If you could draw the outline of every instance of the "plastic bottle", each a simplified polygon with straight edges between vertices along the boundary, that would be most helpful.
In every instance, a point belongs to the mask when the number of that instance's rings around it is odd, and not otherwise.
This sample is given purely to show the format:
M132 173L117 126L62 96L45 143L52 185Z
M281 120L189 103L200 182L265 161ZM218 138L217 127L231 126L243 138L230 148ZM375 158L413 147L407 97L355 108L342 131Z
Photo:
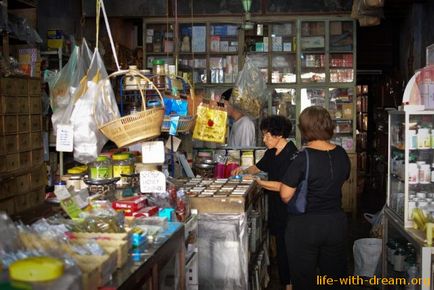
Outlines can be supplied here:
M417 264L413 263L414 264L410 264L408 269L407 272L407 282L408 282L405 288L405 289L410 290L414 290L419 289L417 284L416 283L412 283L412 279L420 278L419 272L418 269Z

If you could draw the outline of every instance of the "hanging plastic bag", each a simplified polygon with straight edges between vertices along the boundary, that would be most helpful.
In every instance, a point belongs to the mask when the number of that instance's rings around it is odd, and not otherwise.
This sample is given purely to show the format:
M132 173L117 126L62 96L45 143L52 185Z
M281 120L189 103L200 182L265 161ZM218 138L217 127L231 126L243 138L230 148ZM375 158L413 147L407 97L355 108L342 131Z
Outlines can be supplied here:
M268 91L262 75L258 67L254 63L251 58L247 57L243 68L240 72L235 87L229 100L230 105L250 117L255 119L260 117L261 110L267 98Z
M96 159L104 145L108 140L101 132L98 125L120 117L113 90L110 83L106 70L98 49L96 48L88 71L87 78L81 80L79 88L76 92L76 102L71 117L71 122L74 132L74 160L83 163L89 163Z
M195 125L193 133L193 139L211 142L224 143L225 139L227 124L227 114L226 110L222 107L213 106L209 104L205 104L201 103L197 109L197 116Z
M53 112L52 121L53 125L54 133L56 133L57 126L59 123L59 119L64 115L64 111L70 102L71 98L71 94L70 89L74 80L77 67L79 48L75 46L67 64L56 74L48 78L48 82L50 94L50 104Z
M58 124L68 124L75 102L73 98L82 78L86 77L86 72L89 68L92 54L84 38L80 47L75 47L70 59L68 62L51 82L50 91L51 106L53 111L52 120L54 135L56 135L57 127Z

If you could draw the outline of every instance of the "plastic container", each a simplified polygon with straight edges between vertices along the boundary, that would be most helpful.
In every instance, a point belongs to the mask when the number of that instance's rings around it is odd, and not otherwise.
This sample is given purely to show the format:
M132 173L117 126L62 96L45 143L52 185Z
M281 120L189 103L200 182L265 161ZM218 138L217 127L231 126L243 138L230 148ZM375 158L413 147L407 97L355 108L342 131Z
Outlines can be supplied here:
M429 164L421 164L419 168L419 183L424 184L429 184L431 181L431 165Z
M152 71L155 76L152 79L156 87L160 90L164 90L165 88L165 61L160 59L154 59L152 63L153 67Z
M123 153L119 154L115 154L112 156L113 164L113 177L121 177L121 173L122 174L130 175L134 173L134 159L132 158L131 157L129 153Z
M85 184L82 182L83 176L83 171L79 169L75 168L71 168L67 170L67 172L69 176L68 180L66 182L66 187L68 188L73 187L74 192L75 191L79 191L83 188L81 187Z
M431 148L431 138L430 129L428 128L420 128L417 135L418 137L418 149L426 149Z
M109 157L105 156L98 156L96 160L89 165L89 178L93 180L98 180L109 179L113 178L113 170L112 163Z
M419 182L419 172L418 165L415 163L409 163L408 170L408 179L409 177L408 183L411 184L418 184Z
M242 153L241 162L241 166L246 168L251 166L254 165L254 158L253 151L243 151Z
M404 249L400 247L398 247L394 253L393 259L394 259L393 267L394 271L401 272L405 271L405 263L406 253Z
M410 130L408 131L409 139L409 149L417 149L418 144L417 141L418 141L417 136L416 130Z

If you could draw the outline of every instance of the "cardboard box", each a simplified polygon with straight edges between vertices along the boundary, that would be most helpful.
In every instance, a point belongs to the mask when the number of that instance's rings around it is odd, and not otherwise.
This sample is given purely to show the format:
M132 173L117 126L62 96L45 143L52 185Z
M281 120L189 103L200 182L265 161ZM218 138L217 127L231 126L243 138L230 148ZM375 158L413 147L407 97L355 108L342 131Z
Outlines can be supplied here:
M280 36L274 36L276 37L272 37L272 51L282 51L282 37Z
M292 51L292 43L290 42L286 42L284 43L283 44L283 51L290 52Z
M302 37L301 40L301 48L304 49L323 48L324 48L324 36L314 36L310 37Z
M219 36L213 35L215 36L211 36L210 43L210 51L213 52L220 52L220 36Z
M220 41L220 52L229 52L229 42L227 41Z
M255 51L258 52L263 52L264 50L264 43L262 42L257 42L255 45Z
M64 43L63 35L63 31L61 30L48 30L47 33L47 48L50 49L56 49L63 48L63 41Z

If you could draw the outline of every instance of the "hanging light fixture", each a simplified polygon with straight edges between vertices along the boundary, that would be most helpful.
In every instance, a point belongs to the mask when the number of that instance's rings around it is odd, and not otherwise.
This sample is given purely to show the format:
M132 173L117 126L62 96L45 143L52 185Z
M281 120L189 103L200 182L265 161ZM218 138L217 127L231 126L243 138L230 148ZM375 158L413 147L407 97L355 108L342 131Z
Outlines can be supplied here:
M255 25L250 21L251 19L251 15L250 11L252 2L252 0L241 0L245 14L244 19L243 29L247 30L249 29L253 29L253 25Z
M245 14L246 21L250 21L250 12L252 1L253 0L241 0L242 2L243 7Z

